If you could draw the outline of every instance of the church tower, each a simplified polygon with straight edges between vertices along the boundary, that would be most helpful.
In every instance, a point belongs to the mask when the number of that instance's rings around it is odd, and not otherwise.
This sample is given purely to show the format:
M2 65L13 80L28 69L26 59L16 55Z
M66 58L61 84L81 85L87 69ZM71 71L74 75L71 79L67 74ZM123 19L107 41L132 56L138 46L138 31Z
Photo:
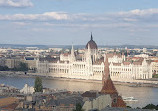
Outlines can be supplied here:
M102 83L103 85L100 93L103 94L110 94L110 95L112 99L112 105L110 106L115 107L126 107L126 105L121 96L119 96L117 91L113 83L113 82L110 77L109 68L108 57L106 57L105 65L103 77L102 79Z
M91 55L92 61L93 64L96 60L98 55L98 47L94 40L93 39L92 32L91 34L90 41L87 43L86 48L88 51L88 45L91 51Z

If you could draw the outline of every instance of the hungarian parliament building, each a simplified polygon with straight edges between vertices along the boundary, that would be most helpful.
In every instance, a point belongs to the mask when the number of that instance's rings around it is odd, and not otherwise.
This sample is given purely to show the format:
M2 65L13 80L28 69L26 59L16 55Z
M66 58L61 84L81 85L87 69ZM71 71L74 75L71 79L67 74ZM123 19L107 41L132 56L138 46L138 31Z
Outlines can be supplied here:
M52 76L50 77L67 78L79 79L94 80L102 80L102 77L104 73L105 63L106 58L108 58L109 65L110 75L113 80L133 80L148 79L152 78L152 70L151 63L145 58L134 61L128 60L131 59L124 56L126 55L119 53L119 54L115 52L113 53L100 54L98 51L98 47L93 38L91 34L91 38L89 42L87 43L83 54L76 54L72 45L71 53L67 54L64 53L60 54L60 59L56 61L40 60L38 60L37 65L37 73L47 77Z

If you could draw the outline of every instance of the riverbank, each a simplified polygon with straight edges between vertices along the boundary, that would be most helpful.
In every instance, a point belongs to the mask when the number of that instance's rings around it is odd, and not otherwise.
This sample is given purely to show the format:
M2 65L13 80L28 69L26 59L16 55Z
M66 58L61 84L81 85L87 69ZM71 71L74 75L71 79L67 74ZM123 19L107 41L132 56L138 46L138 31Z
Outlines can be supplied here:
M158 101L158 95L157 97L158 88L150 87L140 87L140 86L136 84L126 83L121 83L113 82L116 84L115 86L117 90L119 93L119 95L127 97L133 97L139 101L135 102L128 103L128 106L134 107L143 107L147 105L148 104L152 103L156 105L157 105ZM65 89L69 91L81 91L83 92L92 90L99 91L100 91L102 87L102 83L101 81L83 80L69 79L65 78L61 78L43 77L41 75L42 79L43 87L52 89L63 90ZM9 86L13 86L19 89L22 89L26 83L27 84L30 86L34 86L34 81L36 76L29 75L31 74L26 75L25 76L23 72L21 75L14 75L16 74L10 76L10 75L7 76L3 74L1 75L0 76L0 84L4 84Z
M42 77L44 79L48 79L53 80L53 79L57 80L66 81L78 82L93 83L97 83L101 84L103 82L100 80L88 80L82 79L62 78L53 77L49 76L50 77L43 76L36 73L27 73L19 71L0 71L0 75L3 76L16 77L14 76L23 77L29 77L34 78L38 76ZM131 87L158 87L158 81L157 79L143 80L136 80L130 81L130 82L126 80L127 81L121 82L124 80L117 80L113 79L114 84L117 85L125 85Z

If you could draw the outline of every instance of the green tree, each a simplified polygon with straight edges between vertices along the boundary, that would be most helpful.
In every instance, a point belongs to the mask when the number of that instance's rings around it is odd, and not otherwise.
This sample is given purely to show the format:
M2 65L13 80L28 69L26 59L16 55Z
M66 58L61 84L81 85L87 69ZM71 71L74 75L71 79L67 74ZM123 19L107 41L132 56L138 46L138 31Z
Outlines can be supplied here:
M148 104L148 105L142 108L143 109L158 109L156 108L158 107L153 104Z
M23 71L28 71L28 65L26 63L20 62L18 69L18 70Z
M0 66L0 71L8 71L10 69L6 66Z
M34 86L35 92L43 92L43 90L42 79L40 77L36 77L35 79L35 83Z
M78 104L77 102L76 107L73 111L84 111L82 108L81 104L79 102Z
M131 108L131 106L126 106L127 108Z

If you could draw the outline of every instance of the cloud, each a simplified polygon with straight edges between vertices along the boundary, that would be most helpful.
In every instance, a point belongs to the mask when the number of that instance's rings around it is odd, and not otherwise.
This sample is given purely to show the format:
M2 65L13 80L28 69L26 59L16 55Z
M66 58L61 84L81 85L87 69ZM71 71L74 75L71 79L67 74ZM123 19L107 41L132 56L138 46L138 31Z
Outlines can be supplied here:
M61 12L61 13L57 13L57 12L47 12L41 15L41 17L45 18L45 19L67 20L68 19L68 14L67 13L63 13ZM40 16L40 15L39 16Z
M125 21L130 21L133 22L131 21L135 22L137 21L138 22L151 22L149 23L154 22L158 22L158 9L145 9L143 10L137 9L133 10L132 10L124 12L120 12L119 11L118 16L124 18Z
M146 27L152 26L154 23L154 25L158 25L158 9L144 9L146 10L134 9L136 10L132 10L124 12L108 13L96 14L78 13L74 14L65 12L47 12L40 14L22 14L4 15L0 15L0 21L4 21L21 22L25 22L34 24L35 23L44 23L53 24L53 26L58 26L63 27L61 26L68 27L96 27L96 28L100 27L119 28L117 27L123 28L127 28Z
M0 0L0 6L5 7L29 7L33 6L33 3L29 0Z
M66 13L62 13L58 12L60 13L54 12L45 12L47 13L39 14L21 14L7 15L0 15L0 20L16 21L42 21L57 20L64 20L68 19L68 15Z
M128 15L135 15L142 16L147 15L158 14L158 9L146 9L142 10L138 9L134 9L136 10L132 10L127 12L120 12L120 14L121 14L125 15L123 14Z
M15 26L19 25L17 26L23 26L30 25L30 23L22 22L13 22L13 24L17 25Z

